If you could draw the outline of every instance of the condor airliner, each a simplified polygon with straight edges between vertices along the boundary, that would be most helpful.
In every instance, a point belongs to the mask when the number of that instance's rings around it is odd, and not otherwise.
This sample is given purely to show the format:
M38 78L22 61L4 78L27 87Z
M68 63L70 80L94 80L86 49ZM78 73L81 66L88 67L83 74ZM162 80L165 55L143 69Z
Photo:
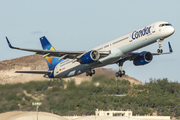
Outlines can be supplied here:
M92 76L95 72L94 68L100 67L116 63L119 67L119 71L115 73L115 77L122 77L126 73L122 69L123 63L128 60L133 61L134 66L139 66L144 65L150 63L155 55L169 54L173 52L170 44L168 41L169 48L169 52L163 53L162 47L161 43L165 40L164 39L172 35L175 31L171 24L167 22L163 21L159 21L146 26L115 39L96 47L86 51L55 51L55 49L46 38L45 36L41 37L40 40L43 50L35 49L28 49L13 47L6 36L6 39L10 48L15 49L33 52L42 55L42 57L46 59L49 69L48 71L36 71L38 70L30 71L16 71L16 73L25 73L40 74L44 74L44 77L55 78L65 78L75 76L86 72L86 76ZM159 44L159 48L156 53L152 53L147 51L143 51L139 53L133 51L151 44L156 42Z

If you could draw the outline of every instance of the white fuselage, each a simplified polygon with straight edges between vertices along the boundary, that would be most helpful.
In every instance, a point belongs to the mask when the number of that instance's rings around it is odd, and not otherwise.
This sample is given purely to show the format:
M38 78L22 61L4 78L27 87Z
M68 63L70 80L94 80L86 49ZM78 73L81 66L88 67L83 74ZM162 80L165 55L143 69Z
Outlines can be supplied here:
M91 49L91 50L104 51L110 51L111 53L107 56L99 59L98 61L90 63L91 64L82 64L79 62L74 62L74 60L72 59L67 59L57 64L54 70L54 77L57 78L63 78L75 76L83 73L90 69L96 68L97 67L101 67L110 64L112 64L124 58L131 52L138 49L146 46L155 42L159 39L163 39L169 36L174 33L174 28L171 26L165 26L161 27L160 24L168 24L170 23L163 21L159 21L161 22L156 22L134 31L115 39L103 44Z

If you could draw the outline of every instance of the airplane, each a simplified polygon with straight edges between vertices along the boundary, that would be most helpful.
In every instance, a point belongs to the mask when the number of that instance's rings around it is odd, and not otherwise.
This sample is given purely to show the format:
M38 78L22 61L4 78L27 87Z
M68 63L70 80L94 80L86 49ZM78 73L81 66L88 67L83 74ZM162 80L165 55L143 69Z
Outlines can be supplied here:
M49 69L50 70L45 71L40 70L22 71L16 71L16 73L25 73L40 74L44 74L44 77L51 78L66 78L76 76L86 72L86 76L91 76L95 74L95 68L102 67L111 64L118 64L119 68L119 71L115 73L115 77L121 77L125 74L125 70L122 70L123 64L126 60L133 61L134 66L139 66L148 64L153 60L153 56L167 54L171 54L173 51L170 42L168 42L169 48L169 52L163 53L162 46L161 44L165 39L173 34L175 30L171 24L165 21L160 21L153 23L144 27L124 35L108 42L86 51L56 51L55 49L47 39L45 36L41 37L40 40L43 50L37 49L29 49L14 47L12 46L7 37L6 38L8 44L10 48L25 51L34 52L37 54L42 55L42 57L46 59ZM158 41L159 47L156 53L152 53L147 51L137 52L132 52L149 45Z

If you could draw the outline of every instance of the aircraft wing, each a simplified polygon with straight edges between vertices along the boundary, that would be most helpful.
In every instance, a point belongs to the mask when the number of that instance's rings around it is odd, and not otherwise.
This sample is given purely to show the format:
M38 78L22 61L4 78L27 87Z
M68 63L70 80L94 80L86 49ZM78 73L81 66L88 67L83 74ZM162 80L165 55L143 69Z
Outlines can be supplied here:
M46 50L32 49L20 48L12 46L7 37L6 38L7 42L10 48L20 50L32 52L35 52L36 54L43 55L43 57L49 56L54 57L59 57L60 59L67 58L74 59L78 57L78 56L80 57L88 51L56 51ZM100 57L104 57L110 54L110 52L108 51L98 51L100 55Z
M140 54L142 53L136 52L132 52L128 54L124 59L125 60L133 60ZM158 55L171 54L173 52L170 42L168 42L169 48L169 52L161 53L150 53L154 56Z
M42 71L37 70L34 70L30 71L17 71L14 73L25 73L38 74L49 74L53 72L51 71L44 71L40 70Z

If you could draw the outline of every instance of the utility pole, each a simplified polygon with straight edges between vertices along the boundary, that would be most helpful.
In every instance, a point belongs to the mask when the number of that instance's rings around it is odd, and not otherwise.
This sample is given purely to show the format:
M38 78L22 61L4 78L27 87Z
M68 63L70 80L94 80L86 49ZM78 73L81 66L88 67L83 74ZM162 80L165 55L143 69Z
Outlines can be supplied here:
M38 110L39 106L43 103L39 102L34 102L33 101L32 106L36 106L37 118L37 120L38 120Z

